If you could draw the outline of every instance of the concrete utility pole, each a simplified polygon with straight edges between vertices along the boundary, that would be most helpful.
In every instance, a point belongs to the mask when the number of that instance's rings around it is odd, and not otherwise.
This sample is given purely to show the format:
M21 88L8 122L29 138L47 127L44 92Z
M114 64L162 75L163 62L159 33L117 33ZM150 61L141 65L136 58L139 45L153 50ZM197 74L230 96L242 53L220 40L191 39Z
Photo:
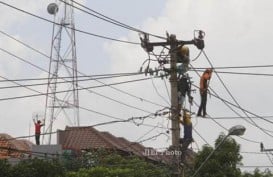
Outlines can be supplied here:
M149 36L146 34L144 34L144 38L140 38L141 40L141 45L148 53L153 51L154 46L164 46L162 47L170 46L169 52L170 56L170 68L169 72L170 76L171 94L171 117L172 143L171 149L174 153L173 164L174 171L173 172L173 176L178 177L182 176L182 170L184 170L180 168L180 154L179 156L180 148L180 134L179 117L178 102L177 75L177 52L178 48L184 45L188 45L192 44L196 46L198 49L202 50L204 47L204 40L203 42L204 33L201 31L197 31L199 32L199 36L190 41L179 41L177 40L175 35L170 35L170 37L167 33L167 41L165 42L159 42L151 43L149 40Z
M179 146L180 132L178 114L179 116L178 107L178 103L177 84L177 63L176 50L178 46L177 40L175 35L171 35L169 38L170 46L170 57L171 55L170 64L170 74L171 94L171 115L172 135L172 146L173 146L175 150L179 150Z
M170 75L171 95L171 116L172 144L172 150L173 150L175 154L180 151L180 147L179 143L180 139L180 133L179 118L178 101L177 82L178 81L177 76L177 63L176 50L178 46L177 40L175 35L171 35L169 38L170 44L170 57L171 55L170 62ZM176 170L175 169L174 175L181 176L181 170L179 167L179 156L175 155L174 158L174 166Z

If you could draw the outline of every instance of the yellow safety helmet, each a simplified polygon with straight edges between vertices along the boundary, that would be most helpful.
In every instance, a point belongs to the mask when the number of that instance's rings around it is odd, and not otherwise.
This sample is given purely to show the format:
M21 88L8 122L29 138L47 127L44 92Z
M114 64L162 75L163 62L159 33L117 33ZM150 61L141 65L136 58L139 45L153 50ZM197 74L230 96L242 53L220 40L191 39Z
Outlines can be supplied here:
M182 46L180 49L180 54L183 56L189 56L189 48L186 46Z

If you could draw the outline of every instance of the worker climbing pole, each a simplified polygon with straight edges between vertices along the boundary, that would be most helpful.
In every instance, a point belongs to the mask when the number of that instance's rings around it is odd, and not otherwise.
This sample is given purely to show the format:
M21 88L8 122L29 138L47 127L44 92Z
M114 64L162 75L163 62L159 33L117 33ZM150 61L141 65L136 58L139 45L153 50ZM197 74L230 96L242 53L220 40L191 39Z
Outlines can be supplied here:
M148 54L153 54L154 47L159 46L164 47L159 56L164 56L163 58L156 58L161 68L163 64L164 65L169 64L169 68L163 67L162 69L166 74L170 76L169 78L171 86L171 116L172 144L170 148L173 151L177 152L181 152L180 135L180 125L181 109L182 109L186 94L189 98L189 101L192 102L192 97L190 93L190 84L189 77L186 72L188 71L190 59L189 58L189 48L186 47L186 45L195 45L198 49L202 50L204 47L204 42L203 40L204 36L204 32L199 30L194 32L199 36L194 36L194 40L187 41L177 40L175 35L171 35L167 34L167 42L149 42L149 35L145 33L140 37L141 45ZM180 164L181 162L181 157L180 153L174 153L173 160L173 176L181 176L182 172ZM163 54L165 49L168 49L168 56L170 56L169 60ZM145 71L154 71L149 68L149 63ZM158 69L155 70L158 71Z

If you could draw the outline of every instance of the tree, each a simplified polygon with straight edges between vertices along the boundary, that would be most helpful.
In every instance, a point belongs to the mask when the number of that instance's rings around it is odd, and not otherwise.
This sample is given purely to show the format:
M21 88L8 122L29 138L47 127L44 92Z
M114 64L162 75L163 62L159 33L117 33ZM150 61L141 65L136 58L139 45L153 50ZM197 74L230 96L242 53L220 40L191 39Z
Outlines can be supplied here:
M12 177L65 177L65 170L61 164L56 160L34 159L28 159L30 160L26 160L22 161L18 164L13 167L12 168L11 173L10 173Z
M11 173L10 175L11 171L11 165L5 160L0 160L0 175L4 177L11 177Z
M146 176L153 177L166 177L170 175L170 171L165 165L161 164L154 164L150 162L145 161L145 160L135 156L122 156L117 153L100 150L101 151L93 152L89 154L89 158L84 158L88 165L76 172L68 172L67 176L70 177L106 177L104 176L111 177L148 177Z
M241 172L239 168L236 168L238 167L236 166L241 164L242 157L239 152L240 152L240 145L236 143L236 141L232 138L230 137L229 136L213 154L200 170L196 176L199 177L237 177L241 176ZM214 148L207 145L205 145L200 152L196 156L194 168L192 172L193 173L205 160L212 151L214 151ZM221 133L215 143L216 148L218 144L222 142L225 137L225 135Z
M270 170L266 169L266 170L262 172L258 169L255 169L254 173L253 174L248 172L246 172L241 176L244 177L272 177L273 175Z

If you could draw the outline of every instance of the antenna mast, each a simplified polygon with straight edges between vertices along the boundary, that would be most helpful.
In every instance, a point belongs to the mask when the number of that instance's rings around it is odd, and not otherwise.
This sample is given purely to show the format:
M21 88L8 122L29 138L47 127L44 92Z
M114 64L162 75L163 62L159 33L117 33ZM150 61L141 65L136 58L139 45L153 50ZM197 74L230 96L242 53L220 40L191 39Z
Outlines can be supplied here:
M48 79L45 112L46 128L44 129L44 133L49 133L48 144L51 144L51 135L53 128L54 121L57 119L63 118L67 121L69 121L71 125L76 126L80 126L79 113L79 101L78 88L77 65L76 49L75 32L74 16L73 7L73 1L69 0L65 0L65 3L52 3L48 5L47 9L49 14L54 15L54 22L53 27L51 47ZM44 143L44 136L43 141Z

